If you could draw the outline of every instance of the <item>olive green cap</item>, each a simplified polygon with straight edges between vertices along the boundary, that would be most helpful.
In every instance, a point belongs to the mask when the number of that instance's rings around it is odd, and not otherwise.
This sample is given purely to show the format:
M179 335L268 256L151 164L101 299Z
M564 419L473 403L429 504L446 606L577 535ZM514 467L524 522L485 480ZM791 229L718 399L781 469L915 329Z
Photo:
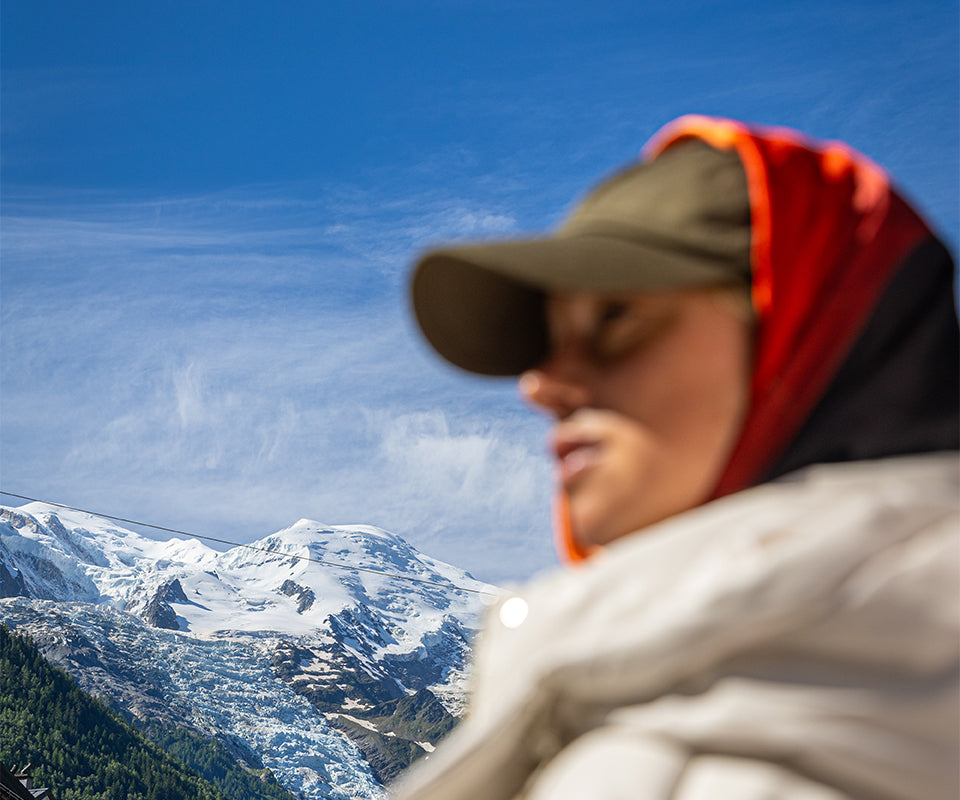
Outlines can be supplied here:
M439 355L465 370L486 375L515 375L540 363L547 355L548 341L544 313L546 292L583 290L597 292L654 291L696 287L750 285L750 208L745 173L736 152L717 150L694 138L674 144L654 160L633 165L600 184L578 205L564 224L551 236L445 247L425 253L416 265L411 282L412 304L421 330Z

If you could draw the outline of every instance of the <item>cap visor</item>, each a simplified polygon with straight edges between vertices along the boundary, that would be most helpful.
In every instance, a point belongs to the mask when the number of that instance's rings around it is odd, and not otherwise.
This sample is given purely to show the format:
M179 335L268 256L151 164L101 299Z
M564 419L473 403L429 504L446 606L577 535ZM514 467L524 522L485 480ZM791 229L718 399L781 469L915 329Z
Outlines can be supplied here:
M413 308L424 336L442 357L465 370L486 375L515 375L540 363L548 352L544 312L545 292L581 290L599 292L650 291L730 283L730 267L693 250L678 251L676 242L661 248L607 236L576 235L469 245L432 251L419 260L411 284Z

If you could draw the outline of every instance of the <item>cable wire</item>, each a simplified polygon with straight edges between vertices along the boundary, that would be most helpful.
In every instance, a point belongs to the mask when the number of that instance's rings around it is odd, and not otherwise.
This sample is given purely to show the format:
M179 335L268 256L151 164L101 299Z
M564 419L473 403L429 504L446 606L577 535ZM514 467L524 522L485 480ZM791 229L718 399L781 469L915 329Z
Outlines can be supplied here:
M237 547L241 547L260 552L306 561L328 567L349 570L388 577L445 589L488 596L496 596L493 592L469 588L450 583L446 583L363 567L328 561L238 542L184 531L79 508L60 503L34 498L0 489L1 495L87 514L104 519L148 528L156 530Z

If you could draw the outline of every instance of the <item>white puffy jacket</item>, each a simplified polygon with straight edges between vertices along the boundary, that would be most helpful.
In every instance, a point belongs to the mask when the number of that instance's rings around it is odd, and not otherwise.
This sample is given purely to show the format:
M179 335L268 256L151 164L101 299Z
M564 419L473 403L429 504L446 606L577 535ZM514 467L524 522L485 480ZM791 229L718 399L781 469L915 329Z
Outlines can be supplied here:
M583 565L541 578L494 611L477 644L474 692L469 716L440 747L401 782L397 797L406 800L661 800L836 800L840 798L955 800L958 796L958 682L960 603L960 474L956 452L809 468L777 481L716 501L618 542Z

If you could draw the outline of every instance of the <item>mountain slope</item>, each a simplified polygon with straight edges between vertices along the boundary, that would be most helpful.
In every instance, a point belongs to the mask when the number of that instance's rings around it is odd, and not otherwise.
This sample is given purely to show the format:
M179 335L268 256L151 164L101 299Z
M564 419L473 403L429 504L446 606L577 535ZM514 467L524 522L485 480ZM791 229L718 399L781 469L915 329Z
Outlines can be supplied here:
M481 593L494 591L462 571L424 556L397 536L370 526L331 527L305 520L252 544L220 554L195 540L158 542L89 515L32 504L17 509L0 507L0 588L2 617L13 626L28 630L48 657L74 674L82 687L144 723L149 720L215 737L241 761L270 768L283 786L308 798L379 797L385 784L413 759L431 750L459 713L470 641L482 610Z
M38 783L52 789L56 798L125 798L129 800L227 800L216 788L190 771L141 736L128 724L98 702L79 690L71 678L48 663L29 639L10 633L6 626L0 624L0 762L12 765L35 762L34 776Z

